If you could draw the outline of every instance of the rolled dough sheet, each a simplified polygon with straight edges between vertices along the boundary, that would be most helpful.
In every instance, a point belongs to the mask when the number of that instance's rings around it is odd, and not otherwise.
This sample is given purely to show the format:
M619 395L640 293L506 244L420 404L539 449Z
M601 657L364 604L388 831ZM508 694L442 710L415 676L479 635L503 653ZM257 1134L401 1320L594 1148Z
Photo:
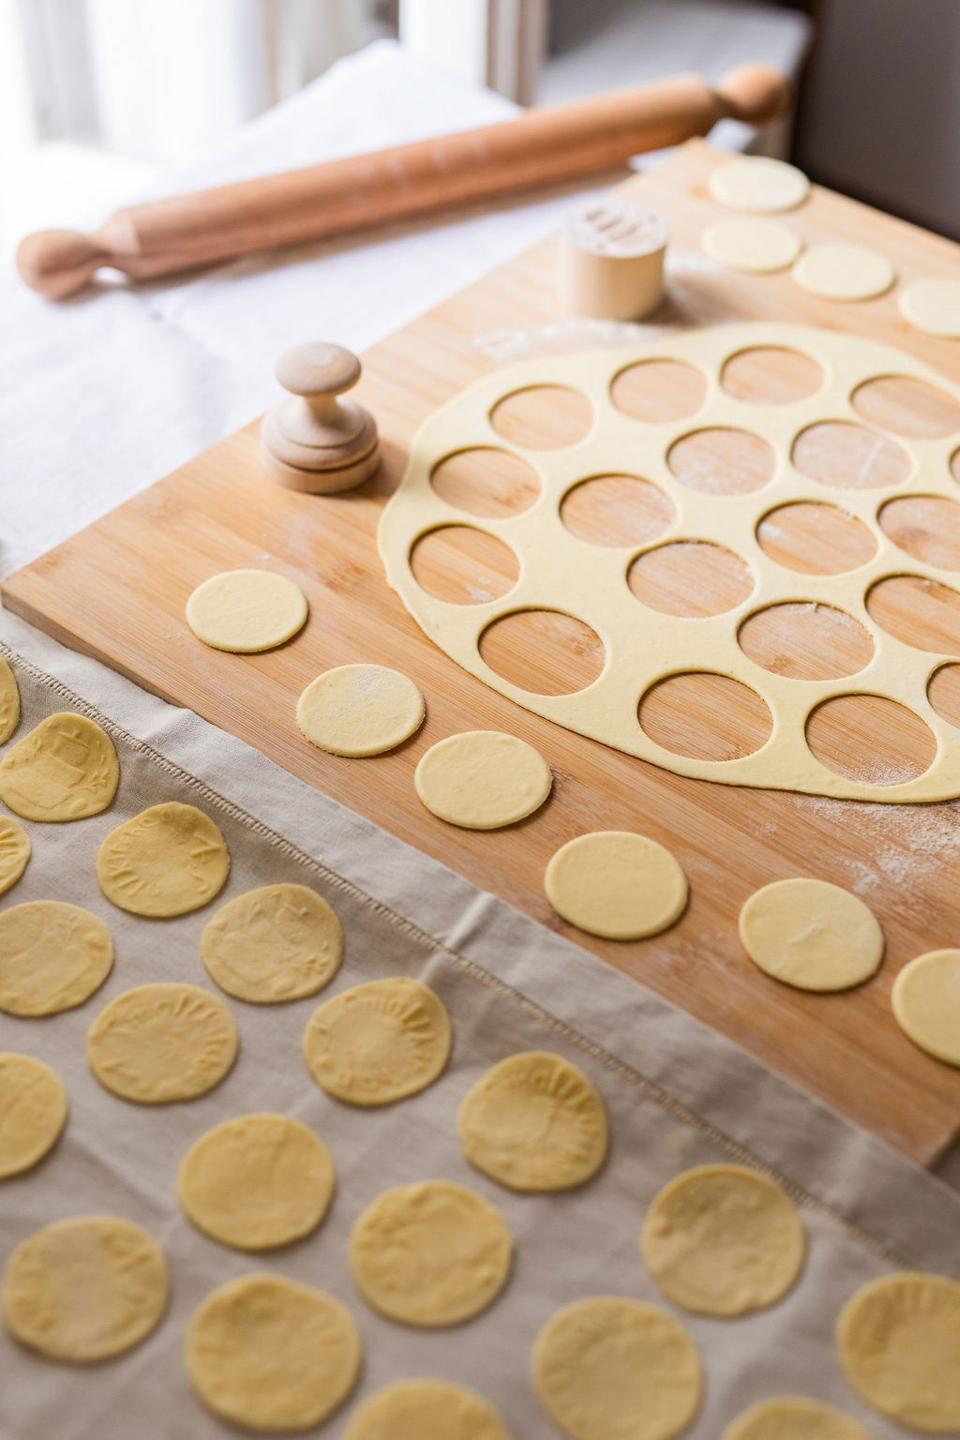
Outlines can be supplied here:
M723 1440L870 1440L868 1433L858 1421L833 1407L806 1397L781 1397L760 1402L738 1416L723 1433Z
M771 273L788 268L797 258L802 247L800 239L793 230L781 222L764 218L731 216L716 221L705 229L701 238L702 247L709 256L730 268L747 273Z
M795 209L809 197L810 184L806 176L797 168L781 160L765 157L742 157L717 166L710 173L708 187L713 198L729 208L760 212L779 212Z
M19 1016L45 1016L80 1006L104 983L113 965L113 941L108 927L100 918L83 908L55 900L32 901L0 912L0 1010Z
M423 755L415 771L415 786L420 800L436 817L464 828L485 830L503 827L528 817L546 801L552 785L552 771L538 751L519 738L496 731L471 731L452 735L436 743Z
M919 279L905 286L900 292L899 307L904 317L917 328L929 334L952 339L960 338L960 281L948 279Z
M205 989L182 983L157 983L136 987L119 995L101 1011L88 1032L87 1057L91 1070L103 1086L122 1098L142 1104L162 1104L191 1099L206 1093L224 1078L235 1061L239 1043L236 1025L225 1003Z
M877 971L884 951L884 935L877 919L862 900L839 886L816 879L797 877L769 884L750 896L741 909L739 920L740 939L752 962L772 977L797 988L813 991L840 991L863 982Z
M67 1092L59 1076L50 1066L29 1056L13 1053L0 1053L0 1181L33 1168L52 1148L62 1132L68 1113Z
M438 997L427 987L407 977L392 977L355 986L319 1006L308 1023L304 1037L304 1056L313 1079L330 1095L354 1105L369 1107L392 1103L422 1091L443 1073L452 1047L452 1030L447 1012Z
M213 575L193 591L187 602L186 617L191 630L204 643L213 648L234 653L256 653L266 651L286 642L302 629L308 614L307 602L300 588L287 577L272 572L254 569L242 569Z
M0 798L12 811L26 819L42 822L66 822L86 818L102 812L112 803L119 781L119 765L114 744L98 724L81 715L62 712L47 717L6 752L0 764Z
M632 832L606 831L583 834L566 843L552 856L545 874L545 892L554 909L568 922L589 933L617 940L641 939L660 932L675 922L684 910L688 896L687 878L673 855L655 841Z
M331 753L348 757L367 757L391 751L417 731L426 715L423 694L409 677L391 668L374 664L353 664L335 668L321 674L306 687L299 698L296 714L298 727L311 743Z
M97 860L97 876L105 897L120 908L149 918L168 918L191 912L206 905L220 892L229 874L230 858L224 837L214 822L196 807L174 801L149 807L110 833L101 845Z
M22 876L31 856L31 843L25 831L15 820L6 816L0 816L0 894L4 894L11 889Z
M19 689L15 674L12 668L4 658L0 656L0 744L5 744L15 731L20 721L21 707Z
M338 972L343 954L343 929L333 908L314 890L298 884L283 883L265 886L246 892L218 909L204 930L201 945L203 962L212 979L228 994L251 1003L272 1004L300 999L322 990Z
M893 983L892 1001L894 1015L903 1032L919 1047L938 1059L960 1067L960 949L944 949L919 956L902 969Z
M837 243L811 246L794 266L793 277L802 288L820 297L840 301L864 301L885 294L896 281L896 272L890 261L883 255L866 247L853 244Z
M478 1394L464 1386L447 1381L431 1379L417 1379L393 1383L376 1392L353 1413L343 1440L511 1440L507 1430L494 1408Z

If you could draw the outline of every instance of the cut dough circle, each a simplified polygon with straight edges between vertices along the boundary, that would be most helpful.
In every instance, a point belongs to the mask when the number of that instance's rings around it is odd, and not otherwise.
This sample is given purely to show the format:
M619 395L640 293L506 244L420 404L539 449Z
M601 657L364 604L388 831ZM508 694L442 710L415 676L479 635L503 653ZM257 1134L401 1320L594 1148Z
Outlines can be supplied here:
M21 704L18 684L13 669L4 658L0 656L0 744L5 744L15 731L20 721L21 711Z
M52 900L25 902L0 913L0 1010L20 1016L40 1016L58 1013L83 1004L107 979L113 964L113 942L108 926L98 917L80 906Z
M187 1152L179 1170L178 1191L183 1210L197 1227L216 1240L242 1250L265 1250L288 1244L312 1232L323 1221L333 1194L336 1173L328 1149L312 1130L287 1115L254 1112L228 1120L202 1135Z
M616 940L641 939L661 932L677 920L687 904L688 884L682 868L670 852L652 839L632 832L602 831L579 835L560 848L549 861L545 876L545 894L562 919L589 933Z
M430 1180L389 1189L378 1196L356 1222L350 1237L349 1258L354 1281L369 1305L392 1320L419 1327L443 1327L463 1322L487 1308L502 1290L510 1272L513 1250L511 1233L500 1211L469 1188L444 1180Z
M810 184L806 176L796 167L775 158L746 156L717 166L711 171L708 182L709 191L715 200L730 208L760 212L780 212L795 209L809 197Z
M202 908L221 891L230 871L230 855L224 838L214 821L192 805L169 801L146 809L111 832L102 843L97 857L97 875L104 896L119 908L149 918L170 918Z
M189 1377L203 1401L218 1415L241 1426L264 1432L311 1429L334 1412L354 1388L363 1358L359 1330L348 1310L334 1297L318 1289L267 1273L253 1273L234 1280L213 1291L197 1310L187 1332L186 1358Z
M335 668L321 674L306 687L298 701L296 715L298 727L311 743L328 752L346 757L368 757L390 751L414 734L423 722L426 709L423 695L413 681L399 671L378 664L352 664Z
M876 251L854 244L837 243L811 246L794 266L793 277L802 288L820 297L840 301L862 301L877 297L887 292L896 281L896 271L888 259Z
M0 815L0 894L4 894L11 889L22 876L31 856L32 849L30 840L23 828L12 818Z
M96 1362L118 1355L142 1341L158 1324L166 1308L169 1290L166 1262L160 1248L148 1231L126 1220L106 1215L66 1219L46 1226L16 1248L6 1268L3 1291L4 1318L9 1329L20 1342L53 1359L72 1362Z
M62 1132L68 1113L67 1092L59 1076L51 1067L31 1057L13 1053L0 1053L0 1181L33 1168L51 1150Z
M273 1004L300 999L322 990L336 975L343 957L343 929L335 912L325 899L307 886L282 882L248 891L218 909L204 930L201 943L203 963L214 982L228 994L252 1003Z
M819 1401L802 1397L787 1396L767 1400L752 1406L734 1419L724 1432L721 1440L870 1440L868 1433L853 1417Z
M259 653L281 645L301 630L308 616L307 601L299 587L285 576L257 569L241 569L213 575L194 590L187 601L186 616L189 626L198 639L210 647L233 653Z
M951 339L960 338L960 281L948 279L920 279L904 287L900 293L899 304L902 315L917 328L930 334Z
M670 1440L685 1430L699 1409L702 1392L702 1371L697 1349L682 1325L657 1306L622 1297L606 1296L577 1301L556 1313L539 1332L533 1352L533 1376L538 1395L555 1423L576 1440Z
M76 713L64 712L50 715L8 750L0 763L0 799L20 817L40 822L61 823L89 817L100 813L110 805L116 793L120 772L116 750L109 736L93 721Z
M871 977L880 965L885 941L879 922L864 902L850 892L832 883L801 876L768 884L750 896L740 911L739 930L741 941L750 959L761 969L779 981L801 989L820 992L845 990Z
M695 1313L720 1316L739 1316L775 1304L794 1285L804 1263L806 1240L803 1223L795 1205L775 1181L746 1167L716 1163L688 1170L667 1184L655 1197L642 1228L641 1250L660 1291L671 1301Z
M781 222L764 218L731 216L722 218L706 228L701 238L702 247L709 256L730 268L747 273L771 273L785 269L794 263L802 248L801 241L794 231Z
M375 1393L354 1412L343 1440L511 1440L508 1431L497 1413L487 1401L467 1387L444 1380L417 1379L390 1383Z
M208 1092L226 1076L235 1061L239 1042L235 1024L227 1006L209 991L185 983L154 983L128 990L109 1003L99 1014L88 1032L87 1057L91 1070L104 1087L123 1098L142 1104L162 1104L191 1099Z
M315 1081L330 1095L354 1105L369 1107L392 1103L418 1093L434 1082L445 1069L452 1045L452 1029L445 1007L432 990L407 977L393 977L358 985L330 999L316 1009L306 1028L303 1041L305 1061Z
M464 828L486 830L510 825L532 814L547 800L552 784L552 771L538 751L519 738L496 731L472 731L451 735L436 743L423 755L415 771L415 786L420 800L436 817Z
M944 949L926 953L909 962L896 977L892 992L893 1012L899 1026L913 1043L936 1058L950 1064L960 1066L960 949Z
M584 1074L561 1056L549 1052L533 1051L512 1055L497 1064L470 1089L459 1109L458 1128L463 1150L470 1163L505 1186L520 1191L560 1191L583 1184L597 1172L606 1157L608 1141L607 1117L601 1097Z
M956 1435L960 1430L960 1284L937 1275L918 1272L899 1272L876 1279L859 1289L845 1305L838 1320L837 1342L840 1358L851 1384L869 1406L905 1425L927 1433Z

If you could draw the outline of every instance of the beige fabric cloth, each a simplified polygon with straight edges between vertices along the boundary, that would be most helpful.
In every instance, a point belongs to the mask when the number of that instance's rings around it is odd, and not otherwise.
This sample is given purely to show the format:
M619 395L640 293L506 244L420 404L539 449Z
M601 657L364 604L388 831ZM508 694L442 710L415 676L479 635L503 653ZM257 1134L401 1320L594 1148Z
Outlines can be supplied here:
M110 981L84 1008L44 1021L0 1016L0 1048L25 1051L53 1063L68 1083L72 1110L65 1138L38 1170L0 1185L0 1261L39 1225L73 1214L112 1212L145 1224L167 1249L174 1284L170 1313L144 1346L101 1367L79 1368L47 1364L0 1336L0 1434L7 1440L102 1440L103 1436L206 1440L234 1433L204 1411L190 1391L181 1359L189 1316L213 1286L252 1269L270 1269L328 1289L348 1303L361 1328L367 1358L358 1398L394 1377L434 1375L469 1382L498 1406L517 1440L555 1436L529 1380L529 1350L539 1328L559 1305L599 1292L658 1299L638 1252L638 1233L646 1206L662 1183L688 1165L727 1158L775 1173L802 1205L811 1247L803 1278L784 1304L737 1322L682 1316L699 1347L708 1379L705 1405L689 1436L716 1440L729 1419L749 1403L776 1393L807 1393L847 1408L884 1440L904 1433L862 1407L845 1382L831 1340L836 1313L855 1287L894 1264L960 1275L960 1197L753 1062L735 1047L619 974L289 776L246 747L4 616L0 630L12 645L24 703L23 731L53 710L73 707L95 716L117 742L123 774L117 800L108 814L67 826L29 825L35 853L24 879L0 904L53 896L87 906L109 922L118 954ZM199 959L199 937L210 911L162 923L124 915L99 896L94 871L96 848L109 829L147 805L171 798L196 803L222 826L234 861L224 900L253 886L287 879L313 885L337 907L347 936L345 964L327 995L363 980L395 973L415 975L435 987L454 1019L455 1050L447 1076L421 1096L377 1112L359 1112L327 1098L306 1075L299 1041L315 1000L263 1009L230 1001L243 1041L238 1065L219 1089L191 1104L154 1109L132 1106L104 1092L84 1066L85 1031L104 1003L134 984L161 978L210 985ZM516 1267L506 1292L486 1314L452 1331L416 1332L378 1318L355 1293L346 1266L346 1241L352 1221L382 1188L434 1175L466 1182L501 1208L516 1238ZM178 1161L192 1141L215 1122L250 1109L284 1110L316 1128L335 1156L339 1189L321 1231L297 1246L259 1258L239 1255L200 1236L181 1215L174 1196ZM511 1195L469 1168L458 1149L454 1116L463 1094L492 1062L527 1047L556 1049L584 1068L602 1093L611 1117L613 1152L600 1177L582 1190L551 1198ZM341 1436L346 1410L319 1432Z

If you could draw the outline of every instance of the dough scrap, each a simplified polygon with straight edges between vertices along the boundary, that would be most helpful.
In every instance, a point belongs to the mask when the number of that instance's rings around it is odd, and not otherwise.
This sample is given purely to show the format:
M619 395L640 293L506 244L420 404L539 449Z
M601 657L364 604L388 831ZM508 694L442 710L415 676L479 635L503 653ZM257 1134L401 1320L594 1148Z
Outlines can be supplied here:
M334 909L315 891L300 884L282 883L247 891L217 910L204 930L201 944L203 963L215 983L228 994L252 1003L273 1004L300 999L322 990L337 975L343 956L343 929Z
M499 1210L465 1186L444 1180L429 1180L385 1190L358 1219L350 1235L349 1256L353 1278L362 1295L372 1307L392 1320L419 1327L442 1327L464 1322L489 1306L505 1286L512 1263L512 1236Z
M20 721L21 713L21 705L19 689L14 671L6 659L0 656L0 744L5 744L15 731Z
M213 1239L242 1250L265 1250L288 1244L314 1231L326 1215L333 1193L336 1175L328 1149L310 1128L283 1114L251 1113L226 1121L202 1135L188 1151L179 1169L178 1188L181 1205L192 1222Z
M15 1249L6 1268L3 1290L4 1317L9 1330L20 1342L53 1359L74 1362L96 1362L115 1356L141 1342L158 1324L166 1308L169 1290L166 1261L158 1244L146 1230L120 1217L89 1216L61 1220L42 1228Z
M960 1430L960 1284L937 1275L918 1272L899 1272L882 1277L861 1287L844 1306L837 1324L837 1345L841 1361L852 1386L869 1405L905 1425L927 1433L956 1435Z
M97 875L104 896L119 908L149 918L170 918L202 908L221 891L230 871L230 855L224 838L215 822L194 806L177 802L167 802L149 807L111 832L102 843L97 857Z
M78 820L102 813L111 803L118 787L120 772L116 750L109 736L92 720L74 713L62 712L47 717L6 752L0 764L0 799L19 816L33 821L56 823Z
M452 1045L452 1030L445 1007L431 989L407 977L392 977L355 986L320 1005L308 1023L304 1036L304 1056L314 1080L329 1094L354 1105L369 1107L388 1104L415 1095L433 1083L445 1069Z
M682 868L669 850L647 837L626 831L601 831L579 835L554 852L545 872L545 889L548 900L561 917L585 932L616 940L633 940L649 937L669 927L681 916L688 899L688 884Z
M887 292L896 281L896 270L884 255L860 245L841 243L812 245L797 262L793 271L794 280L804 289L823 298L839 301L863 301L877 297Z
M307 1430L317 1425L339 1407L356 1385L362 1359L361 1339L351 1313L331 1294L269 1273L252 1273L233 1280L213 1291L195 1312L186 1337L186 1364L192 1384L212 1411L230 1421L257 1431Z
M597 1172L606 1157L608 1141L607 1117L602 1098L584 1074L561 1056L547 1052L535 1051L514 1054L495 1065L470 1089L459 1109L458 1128L463 1150L470 1163L505 1186L520 1191L561 1191L583 1184Z
M447 1381L431 1379L414 1379L386 1385L367 1400L353 1414L343 1440L511 1440L508 1431L492 1406L468 1387Z
M884 951L884 937L879 922L865 903L849 891L831 883L801 876L768 884L751 895L740 910L739 927L740 939L750 959L762 970L782 982L804 990L822 992L843 990L869 979L879 967Z
M374 664L350 664L326 671L311 682L302 693L297 704L296 718L300 730L311 743L328 752L346 757L368 757L390 751L414 734L423 722L426 709L423 695L413 681L397 670Z
M41 1016L57 1013L82 1005L105 981L113 966L113 941L108 927L99 917L79 906L52 900L31 901L0 912L0 1011L22 1016Z
M0 1052L0 1181L33 1168L52 1149L62 1132L68 1113L67 1092L58 1074L49 1066L29 1056Z
M960 281L953 279L928 279L916 280L902 289L899 298L899 307L903 316L917 328L930 334L951 339L960 338Z
M722 1440L870 1440L868 1433L854 1418L833 1407L809 1398L788 1396L763 1401L742 1412L724 1431Z
M715 221L704 230L701 241L704 251L714 259L730 268L747 273L771 273L788 268L797 258L802 247L800 239L793 230L781 222L764 218L731 216Z
M662 1188L651 1205L641 1235L641 1250L657 1285L668 1299L688 1310L705 1315L738 1316L769 1306L781 1299L796 1281L804 1262L806 1241L803 1223L795 1205L775 1181L749 1168L722 1163L689 1169Z
M259 653L283 644L302 629L308 614L307 601L299 587L287 577L273 572L254 569L241 569L213 575L194 590L187 601L185 618L196 637L210 647L233 653Z
M670 1440L685 1430L699 1409L703 1385L701 1365L696 1347L682 1325L658 1306L622 1297L604 1296L577 1301L556 1313L539 1332L533 1351L533 1375L538 1395L554 1422L575 1440Z
M90 1069L104 1087L126 1100L152 1105L192 1099L209 1091L225 1077L235 1061L239 1042L235 1024L227 1006L209 991L185 983L158 983L139 986L121 994L102 1010L88 1031L87 1056Z
M488 830L512 824L532 814L546 801L552 786L552 771L538 751L519 738L496 731L472 731L451 735L436 743L423 755L415 771L415 786L420 800L436 817L464 828Z
M730 208L760 212L780 212L795 209L809 197L810 183L806 176L794 166L774 158L744 156L717 166L710 173L708 187L713 199Z
M0 894L4 894L11 889L22 876L31 856L32 849L30 840L23 828L12 818L0 815Z
M899 1026L913 1043L936 1058L949 1064L960 1066L960 949L944 949L926 953L909 962L896 977L892 992L893 1013Z

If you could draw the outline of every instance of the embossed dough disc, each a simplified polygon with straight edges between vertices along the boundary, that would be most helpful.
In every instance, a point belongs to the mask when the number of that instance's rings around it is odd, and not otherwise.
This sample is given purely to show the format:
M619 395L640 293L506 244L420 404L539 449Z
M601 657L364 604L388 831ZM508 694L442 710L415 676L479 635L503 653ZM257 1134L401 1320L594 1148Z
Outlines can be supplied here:
M114 745L102 728L85 716L64 712L49 716L8 750L0 763L0 798L13 811L24 818L41 822L66 822L86 818L102 812L113 800L119 781L119 765Z
M107 978L113 965L113 942L107 925L98 917L80 906L49 900L22 903L0 913L0 1010L23 1016L37 1016L57 1013L83 1004Z
M14 671L4 658L0 656L0 744L5 744L19 724L21 711L19 688Z
M313 1078L329 1094L355 1105L374 1106L391 1103L422 1091L439 1077L446 1065L452 1042L452 1032L446 1010L436 995L418 982L401 976L358 985L319 1006L308 1023L304 1037L304 1055Z
M97 860L97 876L105 896L122 910L152 918L174 917L201 908L220 892L229 874L230 858L224 837L214 822L196 807L170 801L146 809L109 834L100 847Z
M30 1169L44 1157L57 1141L66 1121L68 1110L67 1093L57 1073L49 1066L29 1056L11 1053L0 1053L0 1180Z
M466 1386L428 1378L391 1383L375 1393L355 1411L343 1440L510 1440L507 1430L492 1406Z
M21 877L31 856L31 843L26 833L20 825L10 817L0 816L0 894L6 893Z
M853 1417L814 1399L788 1396L763 1401L751 1407L732 1421L723 1434L723 1440L870 1440L868 1433Z
M303 885L280 883L248 891L218 909L205 928L202 938L202 959L209 974L225 992L251 1003L270 1004L303 998L322 990L335 976L342 960L343 930L335 911L317 892Z
M225 1077L235 1060L238 1047L237 1030L228 1007L209 991L183 983L159 983L140 986L122 993L102 1010L88 1032L87 1053L89 1065L102 1085L123 1098L143 1104L162 1104L194 1098L209 1091Z

